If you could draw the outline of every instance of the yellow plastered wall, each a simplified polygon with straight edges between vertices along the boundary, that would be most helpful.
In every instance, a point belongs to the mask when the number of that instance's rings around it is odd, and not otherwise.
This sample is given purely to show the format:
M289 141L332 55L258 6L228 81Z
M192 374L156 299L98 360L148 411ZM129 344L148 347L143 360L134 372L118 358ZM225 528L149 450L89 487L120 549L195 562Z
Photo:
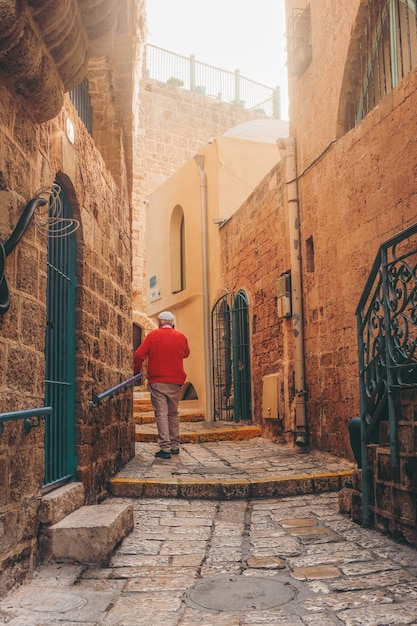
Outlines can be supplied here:
M194 404L203 411L206 403L204 325L202 240L206 236L207 246L208 297L210 309L214 304L222 287L220 283L220 270L221 266L219 228L218 219L230 218L279 159L279 151L274 143L266 143L221 136L204 146L199 153L204 156L204 169L206 185L204 189L196 159L191 159L149 196L147 210L147 246L146 257L147 275L146 279L147 289L146 299L148 315L156 317L160 311L169 309L176 315L176 327L188 336L191 354L185 363L188 381L194 385L199 399ZM184 216L184 288L178 292L172 280L172 255L177 253L178 240L172 241L172 216L177 219L180 206ZM202 223L202 202L206 202L207 215L206 224Z

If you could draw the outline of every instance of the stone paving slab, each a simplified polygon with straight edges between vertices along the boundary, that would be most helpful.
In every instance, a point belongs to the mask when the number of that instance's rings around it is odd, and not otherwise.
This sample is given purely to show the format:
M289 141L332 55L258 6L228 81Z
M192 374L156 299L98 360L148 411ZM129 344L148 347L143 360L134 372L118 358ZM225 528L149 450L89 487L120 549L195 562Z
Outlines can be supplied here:
M396 626L417 624L417 566L416 551L372 530L362 528L338 512L338 496L333 492L262 500L215 501L164 499L122 499L134 507L134 530L120 545L107 567L82 566L75 564L42 565L33 578L0 600L0 622L12 626L153 626L161 624L173 626L259 626L263 625L296 626ZM112 503L111 498L100 506Z
M155 452L159 449L156 443L136 442L136 456L110 482L113 495L120 497L160 497L224 499L273 497L340 490L346 480L350 478L355 465L349 461L318 451L307 452L305 449L278 444L259 436L248 440L226 441L210 441L202 443L182 444L180 453L168 460L154 458Z

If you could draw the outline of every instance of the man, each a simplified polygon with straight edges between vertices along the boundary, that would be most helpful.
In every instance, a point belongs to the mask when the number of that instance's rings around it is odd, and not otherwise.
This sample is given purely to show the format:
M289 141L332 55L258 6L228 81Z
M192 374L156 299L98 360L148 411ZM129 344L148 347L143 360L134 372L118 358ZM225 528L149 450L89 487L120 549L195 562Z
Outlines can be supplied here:
M134 353L134 374L138 373L141 369L144 361L147 357L148 382L158 430L158 442L161 449L154 455L158 458L170 459L172 454L179 454L179 415L178 410L181 388L185 381L186 375L183 366L183 359L188 357L190 353L187 337L175 329L175 317L170 311L164 311L158 315L158 329L150 332Z

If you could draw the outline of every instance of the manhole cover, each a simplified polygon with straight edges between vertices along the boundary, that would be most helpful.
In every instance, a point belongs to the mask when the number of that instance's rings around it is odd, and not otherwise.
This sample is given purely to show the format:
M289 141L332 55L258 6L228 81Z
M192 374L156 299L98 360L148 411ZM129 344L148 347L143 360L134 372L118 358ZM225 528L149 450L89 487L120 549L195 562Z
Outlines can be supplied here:
M81 608L87 604L87 600L79 595L74 595L63 592L50 593L52 591L37 591L37 592L24 599L20 603L21 607L35 611L44 612L56 612L65 613L65 612Z
M267 609L284 604L292 600L295 594L295 588L290 585L268 578L245 576L220 576L213 578L200 580L187 594L187 599L194 608L202 608L215 610L228 611L254 609Z

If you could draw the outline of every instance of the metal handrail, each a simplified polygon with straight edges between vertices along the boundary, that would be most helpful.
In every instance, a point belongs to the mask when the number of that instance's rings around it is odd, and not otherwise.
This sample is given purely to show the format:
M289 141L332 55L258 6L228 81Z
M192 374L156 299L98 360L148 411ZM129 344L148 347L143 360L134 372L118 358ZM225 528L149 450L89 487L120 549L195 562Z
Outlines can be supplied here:
M53 408L49 406L50 407L42 407L11 412L1 413L0 416L0 437L4 431L4 423L7 421L16 421L20 419L24 419L24 429L25 433L29 433L32 428L40 425L40 416L51 415L53 412ZM37 423L33 424L31 420L32 417L38 417Z
M141 379L142 375L141 373L135 375L102 393L94 396L92 400L89 403L89 409L92 410L95 405L99 405L103 399L108 397L113 398L118 392L127 388L128 386Z
M362 498L363 522L365 526L369 525L370 519L371 478L367 458L367 447L373 429L381 419L388 419L390 425L389 432L390 461L392 466L397 467L399 458L397 417L393 391L417 388L417 320L416 313L417 291L417 222L383 243L378 250L363 292L356 309L358 342L361 413Z

